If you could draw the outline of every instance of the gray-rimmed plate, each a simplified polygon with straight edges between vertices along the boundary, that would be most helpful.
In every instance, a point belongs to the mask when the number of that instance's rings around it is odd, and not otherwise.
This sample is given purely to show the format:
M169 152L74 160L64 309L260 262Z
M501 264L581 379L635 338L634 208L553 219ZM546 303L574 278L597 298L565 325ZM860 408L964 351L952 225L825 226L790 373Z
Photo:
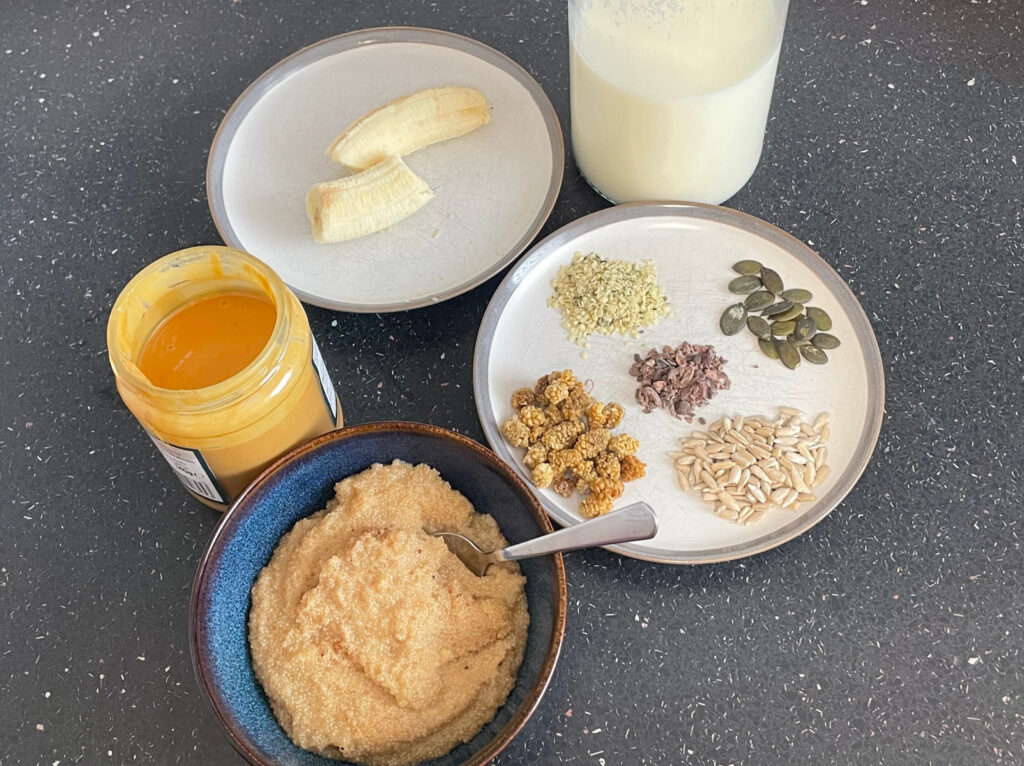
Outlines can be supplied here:
M314 44L281 61L250 85L226 114L211 146L207 172L207 194L214 223L226 243L255 255L272 267L302 300L331 309L364 312L398 311L429 305L472 289L511 263L533 240L550 213L561 184L565 154L560 126L549 100L534 79L510 58L474 40L442 31L396 27L351 32ZM387 230L355 240L325 245L313 243L303 201L310 185L346 174L324 154L327 145L355 119L388 101L423 88L455 84L479 87L493 107L490 124L462 137L426 148L407 157L405 162L431 186L436 197L410 217Z
M592 380L595 398L623 403L627 414L620 429L640 439L640 456L647 464L647 476L628 485L617 505L645 499L659 515L659 533L653 540L610 547L626 556L667 563L688 564L736 559L770 549L802 533L824 518L850 492L868 463L880 430L884 400L884 373L872 327L851 290L821 257L795 238L757 218L725 208L694 204L637 203L602 210L565 226L533 247L506 276L485 312L477 340L474 362L474 387L478 412L490 446L525 478L521 449L510 447L497 428L511 413L510 394L551 370L573 368L580 378ZM712 344L728 360L725 369L733 384L697 412L707 422L733 415L777 415L778 405L794 406L812 417L825 410L831 414L830 477L815 490L818 498L798 511L773 510L757 525L742 526L715 516L697 492L683 492L678 486L670 452L678 450L679 440L702 426L674 419L661 410L644 415L634 399L635 381L628 373L634 354L683 341ZM585 354L565 337L559 311L548 306L552 279L577 251L596 252L608 258L653 261L674 312L636 339L594 336ZM794 372L761 355L750 332L725 337L717 326L722 311L738 299L727 291L733 262L751 258L777 269L788 286L811 289L816 304L833 316L833 331L843 341L823 367L805 363ZM579 522L578 496L568 500L548 490L539 490L542 503L553 519L565 526Z

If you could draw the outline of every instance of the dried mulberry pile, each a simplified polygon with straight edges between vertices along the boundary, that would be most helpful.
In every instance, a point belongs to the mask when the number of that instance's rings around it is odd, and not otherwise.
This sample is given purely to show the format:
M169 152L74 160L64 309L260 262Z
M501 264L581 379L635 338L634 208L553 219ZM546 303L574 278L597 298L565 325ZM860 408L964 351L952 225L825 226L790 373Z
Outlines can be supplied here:
M533 484L539 488L549 488L567 498L576 493L581 495L580 514L589 518L611 511L613 503L624 492L624 483L643 477L646 465L635 456L640 444L633 436L611 433L622 421L624 414L622 406L614 402L605 404L593 399L570 369L541 376L533 388L521 388L513 394L511 403L515 413L501 425L500 431L511 445L527 449L522 461L529 471Z

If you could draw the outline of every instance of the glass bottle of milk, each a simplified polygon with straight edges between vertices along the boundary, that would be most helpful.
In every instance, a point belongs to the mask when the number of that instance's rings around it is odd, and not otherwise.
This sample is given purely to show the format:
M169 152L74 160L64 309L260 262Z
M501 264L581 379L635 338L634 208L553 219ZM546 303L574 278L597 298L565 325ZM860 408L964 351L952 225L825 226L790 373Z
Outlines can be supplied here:
M583 175L603 196L616 203L640 200L679 200L718 204L731 197L750 179L760 157L789 0L569 0L571 131L574 156Z

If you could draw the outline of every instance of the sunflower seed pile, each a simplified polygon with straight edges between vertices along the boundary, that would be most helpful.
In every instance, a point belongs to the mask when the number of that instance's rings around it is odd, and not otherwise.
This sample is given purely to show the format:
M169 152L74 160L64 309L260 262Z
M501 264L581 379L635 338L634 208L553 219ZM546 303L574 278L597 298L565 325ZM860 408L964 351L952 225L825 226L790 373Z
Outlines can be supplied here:
M742 260L733 265L733 271L740 275L728 283L730 292L747 297L741 302L729 306L721 316L720 327L725 335L735 335L745 326L757 337L760 350L770 358L780 360L787 368L794 369L800 365L802 358L813 364L824 364L828 362L827 350L836 349L840 344L839 339L828 332L832 327L832 319L823 309L807 305L813 297L810 291L799 288L786 289L778 273L754 260Z
M804 421L799 410L780 405L778 418L746 417L724 418L710 425L705 432L697 431L682 441L681 450L671 454L681 490L700 490L703 499L719 517L744 525L753 524L763 519L769 510L779 507L796 511L804 504L815 501L813 489L822 484L829 475L827 443L830 433L828 413L819 414L812 422Z

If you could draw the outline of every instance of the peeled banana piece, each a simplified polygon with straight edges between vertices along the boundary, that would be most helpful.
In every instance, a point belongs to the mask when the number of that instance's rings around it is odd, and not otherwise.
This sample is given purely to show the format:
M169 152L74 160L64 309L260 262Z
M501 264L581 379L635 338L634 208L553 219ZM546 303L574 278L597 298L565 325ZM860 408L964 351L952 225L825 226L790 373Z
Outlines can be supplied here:
M361 172L332 181L314 184L306 196L306 211L312 226L314 240L319 243L331 243L357 238L385 229L412 214L434 197L433 193L424 180L407 167L399 156L391 155Z
M347 128L326 150L329 157L352 170L363 170L383 160L390 155L404 156L429 145L466 134L490 122L490 108L483 94L473 87L450 86L422 90L394 100L363 116Z

